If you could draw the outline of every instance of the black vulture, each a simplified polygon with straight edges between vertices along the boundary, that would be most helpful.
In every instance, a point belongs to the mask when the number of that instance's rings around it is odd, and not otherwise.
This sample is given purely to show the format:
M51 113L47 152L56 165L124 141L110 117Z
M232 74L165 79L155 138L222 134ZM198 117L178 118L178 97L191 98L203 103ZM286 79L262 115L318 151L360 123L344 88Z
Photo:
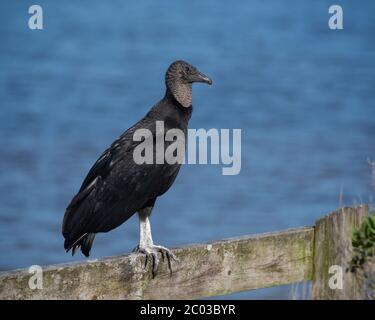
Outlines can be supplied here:
M186 138L188 123L192 113L192 84L197 81L212 85L212 80L187 62L179 60L172 63L167 70L165 78L166 88L165 96L138 122L127 130L105 150L90 170L83 182L78 192L71 201L65 212L62 227L62 232L65 239L64 247L68 253L71 248L73 256L78 247L87 258L88 258L96 233L107 232L119 226L131 217L134 213L138 212L140 225L140 241L135 251L146 255L146 264L148 258L153 264L152 272L154 276L159 264L158 251L167 256L169 268L171 267L170 259L177 259L168 249L162 246L154 245L151 234L149 218L157 198L166 192L172 185L179 171L181 163L147 163L139 164L134 161L133 155L134 149L142 142L134 140L134 133L139 129L146 129L156 136L156 121L163 121L165 133L170 129L180 129ZM172 142L164 141L165 147ZM151 143L155 144L154 138Z

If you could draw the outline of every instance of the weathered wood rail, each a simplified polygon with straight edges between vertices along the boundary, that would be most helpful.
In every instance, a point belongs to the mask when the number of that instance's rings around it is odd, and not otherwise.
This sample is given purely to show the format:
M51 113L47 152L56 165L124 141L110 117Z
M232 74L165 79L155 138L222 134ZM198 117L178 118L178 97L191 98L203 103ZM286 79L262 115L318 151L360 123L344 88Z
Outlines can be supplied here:
M91 261L50 266L43 267L43 289L30 289L29 282L31 275L27 269L0 273L0 299L190 299L221 295L242 291L312 280L312 299L360 299L365 297L361 285L352 273L344 272L351 257L351 239L352 229L359 226L368 213L367 205L353 208L342 208L317 221L316 226L291 229L284 231L234 238L202 244L192 245L174 249L181 262L173 264L174 271L171 277L165 263L161 263L159 272L153 280L150 270L144 270L144 257L132 254ZM333 264L343 267L343 289L333 289L329 288L330 269Z

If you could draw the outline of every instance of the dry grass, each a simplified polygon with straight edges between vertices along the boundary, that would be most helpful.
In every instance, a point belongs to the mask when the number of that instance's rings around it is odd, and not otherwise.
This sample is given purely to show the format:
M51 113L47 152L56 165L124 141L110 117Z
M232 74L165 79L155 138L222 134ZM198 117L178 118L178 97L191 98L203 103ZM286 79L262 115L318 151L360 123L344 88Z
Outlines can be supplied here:
M312 290L312 282L310 281L306 281L304 282L294 283L291 285L290 292L290 299L293 300L311 300Z

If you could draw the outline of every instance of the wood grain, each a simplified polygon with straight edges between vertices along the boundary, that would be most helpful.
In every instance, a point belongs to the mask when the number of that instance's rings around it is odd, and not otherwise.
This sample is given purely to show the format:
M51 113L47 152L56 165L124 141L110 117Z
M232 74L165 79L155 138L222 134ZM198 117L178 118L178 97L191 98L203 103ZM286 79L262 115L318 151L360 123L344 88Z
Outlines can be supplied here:
M327 299L332 300L338 299L342 300L351 299L366 299L366 294L363 285L358 277L354 274L347 271L352 255L352 237L353 229L358 227L368 214L368 206L364 205L362 206L341 208L320 219L316 222L314 254L314 271L312 291L312 299ZM329 283L330 278L339 274L335 271L330 269L331 266L339 266L342 270L342 290L337 286L335 280L333 288Z
M0 299L190 299L227 294L242 291L293 283L312 279L313 263L314 229L310 227L229 239L177 248L172 251L180 258L180 263L173 263L174 271L171 277L165 263L161 263L158 275L153 279L149 268L144 270L144 256L133 254L77 263L49 266L43 268L43 289L30 290L28 283L31 275L26 269L0 273Z

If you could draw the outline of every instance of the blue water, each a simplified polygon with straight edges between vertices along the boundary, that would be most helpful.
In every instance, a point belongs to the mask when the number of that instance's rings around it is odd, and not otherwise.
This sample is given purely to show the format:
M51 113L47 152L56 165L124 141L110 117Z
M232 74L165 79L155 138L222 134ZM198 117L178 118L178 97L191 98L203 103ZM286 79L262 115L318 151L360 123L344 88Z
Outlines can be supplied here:
M220 165L185 165L171 190L158 201L152 217L153 234L156 242L171 247L210 240L313 224L316 219L339 206L341 191L343 205L371 202L370 171L366 158L375 158L375 1L339 1L344 10L344 30L331 31L327 26L329 1L237 1L233 2L201 1L92 1L18 1L4 0L0 6L0 269L5 270L37 264L48 264L84 259L80 254L73 258L64 252L60 230L64 210L96 158L118 135L143 116L164 93L164 73L169 63L177 59L185 59L213 78L214 86L195 85L194 90L194 110L190 128L242 128L242 172L236 176L222 176ZM92 253L93 258L129 252L138 242L138 220L134 217L113 232L97 236ZM288 298L290 288L286 286L230 296L240 298ZM28 7L36 2L44 8L44 31L28 30Z

